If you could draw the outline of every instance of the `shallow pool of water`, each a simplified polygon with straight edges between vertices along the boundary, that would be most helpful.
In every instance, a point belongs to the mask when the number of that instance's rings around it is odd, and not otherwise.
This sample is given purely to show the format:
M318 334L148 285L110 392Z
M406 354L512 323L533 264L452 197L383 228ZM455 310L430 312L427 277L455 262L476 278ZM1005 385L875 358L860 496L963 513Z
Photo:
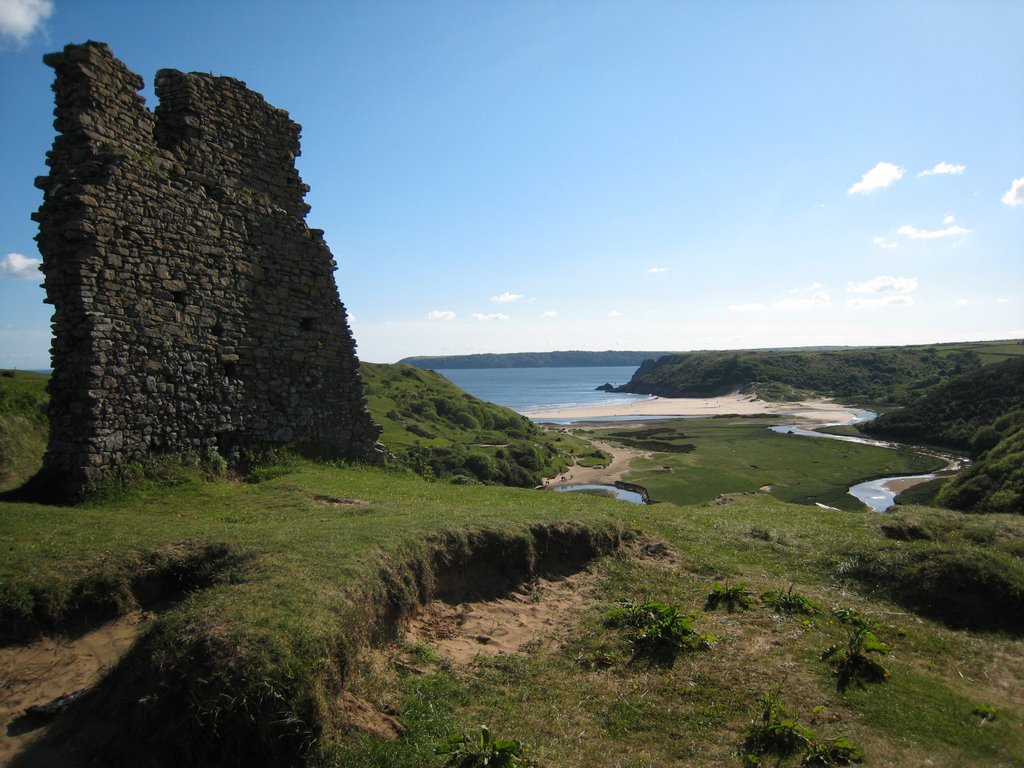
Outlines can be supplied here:
M580 484L582 485L562 486L556 487L554 490L561 492L586 491L606 493L614 496L619 500L625 501L636 504L645 504L642 495L636 492L618 488L614 485L592 484Z

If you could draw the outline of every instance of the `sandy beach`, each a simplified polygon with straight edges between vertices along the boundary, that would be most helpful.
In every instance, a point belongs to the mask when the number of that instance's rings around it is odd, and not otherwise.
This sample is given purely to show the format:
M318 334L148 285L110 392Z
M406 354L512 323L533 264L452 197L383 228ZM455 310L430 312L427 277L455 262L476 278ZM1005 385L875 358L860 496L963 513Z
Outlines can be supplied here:
M531 419L539 421L555 421L579 419L594 420L618 417L660 417L742 415L781 415L790 416L799 421L813 424L842 423L854 418L859 411L853 407L839 404L827 399L821 399L782 403L767 402L748 395L732 394L713 398L670 398L653 396L648 400L626 401L612 404L556 410L532 412L527 414Z

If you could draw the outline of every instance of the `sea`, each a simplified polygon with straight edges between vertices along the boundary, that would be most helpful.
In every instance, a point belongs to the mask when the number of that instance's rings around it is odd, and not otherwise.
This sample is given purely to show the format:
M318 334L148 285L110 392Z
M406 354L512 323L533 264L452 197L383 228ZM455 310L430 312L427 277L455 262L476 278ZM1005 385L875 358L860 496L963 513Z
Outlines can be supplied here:
M606 367L449 369L437 371L450 381L467 392L483 400L505 406L525 415L550 410L648 400L650 396L604 392L595 389L607 383L616 386L627 383L637 369L634 365Z

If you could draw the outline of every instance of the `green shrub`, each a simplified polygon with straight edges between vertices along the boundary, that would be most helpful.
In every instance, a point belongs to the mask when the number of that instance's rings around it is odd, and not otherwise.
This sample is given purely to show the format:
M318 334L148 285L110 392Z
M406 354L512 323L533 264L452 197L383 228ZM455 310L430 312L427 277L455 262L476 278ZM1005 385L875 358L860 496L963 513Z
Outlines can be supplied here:
M527 747L521 741L494 739L486 725L481 725L479 734L475 736L467 733L453 733L443 742L435 747L435 754L448 757L445 765L455 768L511 768L534 765L533 761L526 757Z
M630 640L637 658L645 657L665 661L671 660L677 652L684 650L706 650L715 642L713 636L700 634L692 625L693 615L683 615L679 606L653 601L639 603L629 600L624 600L606 616L607 626L627 628L630 632Z
M741 582L733 585L714 584L707 598L704 610L713 610L720 606L724 606L727 611L731 613L738 609L749 610L752 604L751 599L752 592Z
M823 613L823 607L814 600L793 591L792 583L786 591L771 591L764 593L761 597L762 601L771 606L777 613L791 615L795 614L816 615Z
M843 736L824 742L809 728L799 723L794 713L782 704L778 686L761 696L759 718L751 723L741 749L741 764L747 768L753 768L763 765L762 757L774 758L772 764L777 766L789 758L799 758L801 766L842 766L863 762L863 753Z

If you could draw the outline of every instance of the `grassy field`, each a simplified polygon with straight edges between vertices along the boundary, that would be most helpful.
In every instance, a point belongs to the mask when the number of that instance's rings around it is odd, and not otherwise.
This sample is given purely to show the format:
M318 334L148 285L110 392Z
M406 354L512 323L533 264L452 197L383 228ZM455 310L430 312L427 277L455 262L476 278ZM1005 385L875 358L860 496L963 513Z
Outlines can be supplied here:
M846 492L849 487L861 481L890 475L927 473L946 466L942 460L908 451L887 449L861 444L772 432L768 426L779 423L777 418L750 417L664 421L654 426L606 429L598 432L599 437L648 451L651 457L635 460L626 480L645 486L653 500L689 504L711 501L722 493L747 493L766 492L783 501L804 504L818 502L845 510L859 510L863 504Z
M823 510L758 494L709 503L638 506L586 495L428 481L404 469L321 464L280 456L249 476L262 482L204 475L205 467L164 461L119 494L75 508L0 501L0 632L8 645L146 607L157 612L131 649L87 701L59 719L43 742L13 764L36 765L54 744L81 750L81 764L179 766L185 765L438 766L447 761L434 750L453 731L475 732L485 723L497 738L522 739L540 766L740 765L757 744L749 738L772 690L820 752L842 735L864 753L866 765L1015 766L1024 752L1024 518L1007 515L973 516L914 506L891 515ZM458 585L465 600L490 600L519 588L524 604L544 607L543 576L584 568L566 611L517 654L449 661L429 642L406 639L406 622L429 599ZM702 457L704 473L733 454L742 480L764 484L759 467L807 463L813 477L851 457L813 453L822 442L767 433L757 419L675 424L687 435L659 433L641 438L697 447L667 454L664 463ZM662 648L651 654L636 630L608 624L608 614L625 600L676 605L698 632L715 638L702 650ZM829 646L848 647L853 629L834 608L853 610L872 621L872 637L888 646L885 681L843 684L834 665L819 658ZM400 720L407 732L394 742L364 735L344 704L344 690ZM820 605L820 612L790 614L764 595L791 589ZM751 607L730 612L706 602L715 586L749 592ZM804 751L778 763L800 765Z

